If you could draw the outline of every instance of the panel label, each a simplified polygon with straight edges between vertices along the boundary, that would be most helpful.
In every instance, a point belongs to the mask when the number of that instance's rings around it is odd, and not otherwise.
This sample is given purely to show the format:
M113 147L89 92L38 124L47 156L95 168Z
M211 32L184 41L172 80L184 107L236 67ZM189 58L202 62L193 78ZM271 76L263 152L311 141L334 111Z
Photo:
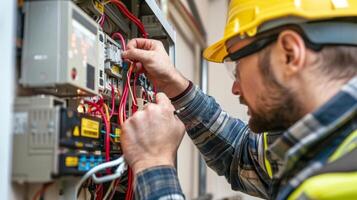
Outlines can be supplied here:
M95 5L99 12L102 14L104 13L104 5L101 3L97 1L95 1Z
M99 138L99 129L100 123L96 121L84 118L82 118L81 123L82 127L81 128L81 136L85 137L96 138L96 139Z
M120 142L121 129L119 128L115 128L115 135L114 142Z
M14 134L25 134L28 128L28 113L26 112L15 112L13 118L13 128Z
M73 156L68 156L67 158L66 156L65 162L65 166L68 167L74 167L78 166L78 158Z

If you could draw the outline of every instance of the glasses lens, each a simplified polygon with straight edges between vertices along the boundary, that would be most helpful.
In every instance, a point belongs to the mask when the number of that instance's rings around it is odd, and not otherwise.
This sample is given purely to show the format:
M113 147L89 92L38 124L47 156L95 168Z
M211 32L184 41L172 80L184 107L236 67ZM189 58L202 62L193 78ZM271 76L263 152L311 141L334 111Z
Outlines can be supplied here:
M227 61L225 62L224 62L226 70L230 78L234 81L236 80L236 75L235 77L236 73L235 71L236 65L238 63L231 61Z

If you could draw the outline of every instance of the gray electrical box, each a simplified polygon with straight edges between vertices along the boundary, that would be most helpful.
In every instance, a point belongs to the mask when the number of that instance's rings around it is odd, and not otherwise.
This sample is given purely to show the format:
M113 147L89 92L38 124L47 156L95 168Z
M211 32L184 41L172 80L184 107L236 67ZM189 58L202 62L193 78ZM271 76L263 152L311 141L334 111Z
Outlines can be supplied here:
M37 182L44 182L51 181L52 179L51 175L57 173L57 156L55 156L58 146L60 108L65 106L65 102L62 100L52 96L42 96L25 97L17 98L15 101L14 118L13 120L14 124L13 131L14 136L13 155L13 167L12 171L13 175L13 180L20 182L30 181Z
M57 96L86 96L98 94L98 85L99 68L103 61L102 48L103 48L104 36L100 29L99 25L71 1L30 1L26 2L24 7L25 17L24 40L22 56L21 76L20 83L25 87L37 89L45 93L53 94Z

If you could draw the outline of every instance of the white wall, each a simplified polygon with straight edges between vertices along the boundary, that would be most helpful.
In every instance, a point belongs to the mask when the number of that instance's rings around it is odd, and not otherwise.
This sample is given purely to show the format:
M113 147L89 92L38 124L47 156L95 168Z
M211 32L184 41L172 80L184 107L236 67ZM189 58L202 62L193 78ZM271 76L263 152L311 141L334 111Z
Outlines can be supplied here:
M228 113L245 121L247 121L246 108L239 105L238 98L231 94L231 86L233 82L223 64L219 64L209 63L209 88L208 93L214 97ZM178 154L178 172L183 191L188 199L197 198L198 192L198 187L197 183L198 171L197 148L193 145L191 140L186 136L181 145ZM194 51L194 40L192 40L190 33L191 30L184 26L179 18L175 17L176 18L171 20L177 31L176 52L177 57L176 66L185 76L197 84L198 83L197 76L199 65L195 60ZM208 43L212 43L218 40L223 34L225 24L227 7L227 1L223 0L197 0L195 1L207 32L208 39ZM240 196L244 199L255 199L238 192L232 191L230 186L224 177L219 177L213 170L208 169L207 174L207 192L212 194L214 200L237 196ZM182 0L182 3L188 8L186 0Z
M197 159L198 155L198 151L197 151L189 137L185 135L178 152L178 173L180 181L182 185L183 192L185 193L186 197L191 199L195 197L197 194L198 168L198 163ZM183 39L181 34L177 31L176 51L176 66L178 70L182 73L189 79L195 81L195 58L193 48L191 44L189 44Z
M208 91L209 95L213 96L219 102L223 109L227 111L230 115L239 118L244 121L248 121L247 111L246 107L239 104L238 97L233 95L231 92L231 88L233 81L228 74L227 70L223 64L209 63ZM227 9L228 4L226 0L208 0L209 5L203 8L207 9L198 9L202 12L204 24L206 28L208 36L208 44L211 44L217 41L223 36L225 24ZM213 171L209 168L207 175L207 190L214 195L214 199L220 199L228 197L236 196L237 194L241 195L245 199L256 199L256 198L237 192L231 190L231 188L224 177L220 177ZM197 3L198 7L201 8L200 2L205 0L199 0Z

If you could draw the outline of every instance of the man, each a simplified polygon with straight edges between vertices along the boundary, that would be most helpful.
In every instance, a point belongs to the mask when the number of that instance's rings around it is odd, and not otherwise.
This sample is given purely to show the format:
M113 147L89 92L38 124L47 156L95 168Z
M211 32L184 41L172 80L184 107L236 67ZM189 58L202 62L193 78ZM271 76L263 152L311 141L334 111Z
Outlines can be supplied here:
M124 124L122 141L125 157L136 175L136 199L184 199L174 166L176 152L184 133L184 127L204 157L208 165L220 175L224 175L234 190L238 190L252 195L268 199L357 199L357 193L357 36L357 1L319 0L310 1L240 0L231 0L224 38L207 49L204 54L207 60L218 62L234 62L236 79L232 87L232 93L239 96L240 102L248 107L250 118L248 125L224 112L212 97L207 96L179 73L170 62L161 43L153 40L135 39L128 43L129 50L122 54L125 58L138 61L142 63L149 78L155 82L162 93L157 94L157 103L149 105L135 114ZM177 115L172 114L175 106Z

